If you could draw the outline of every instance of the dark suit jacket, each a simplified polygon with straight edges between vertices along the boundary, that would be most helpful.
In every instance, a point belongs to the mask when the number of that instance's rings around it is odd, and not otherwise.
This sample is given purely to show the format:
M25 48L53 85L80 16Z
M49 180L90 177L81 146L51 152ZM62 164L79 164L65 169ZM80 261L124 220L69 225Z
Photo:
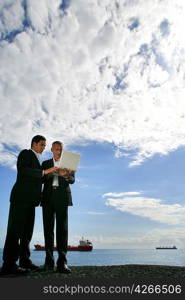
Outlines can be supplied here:
M16 203L26 203L30 204L31 203L35 205L35 206L39 205L41 199L42 181L42 168L36 156L32 150L26 150L26 149L21 151L18 157L17 164L17 178L15 183L12 189L10 197L10 201Z
M73 205L72 200L71 190L69 184L73 184L75 181L75 175L73 172L69 177L69 179L65 179L64 177L60 176L58 177L59 181L59 197L61 197L61 203L65 204L63 205L71 206ZM45 175L44 178L44 186L42 196L42 200L41 204L42 206L48 203L49 200L51 196L52 190L53 176L47 175ZM48 159L50 160L47 160L42 163L42 167L44 170L53 167L54 165L53 159Z

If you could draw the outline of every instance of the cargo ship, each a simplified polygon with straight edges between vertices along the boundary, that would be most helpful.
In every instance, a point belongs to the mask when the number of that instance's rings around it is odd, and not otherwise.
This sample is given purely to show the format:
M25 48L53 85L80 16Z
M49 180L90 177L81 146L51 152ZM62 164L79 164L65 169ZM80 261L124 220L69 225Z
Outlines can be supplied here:
M67 250L70 251L92 251L93 247L92 243L87 239L82 238L79 242L79 245L75 246L76 245L68 245L68 246ZM34 245L35 249L33 250L38 251L43 251L45 250L45 246L38 244ZM54 252L55 250L56 252L57 248L55 245L53 248Z
M177 247L176 246L166 247L162 246L164 247L156 247L156 249L177 249Z

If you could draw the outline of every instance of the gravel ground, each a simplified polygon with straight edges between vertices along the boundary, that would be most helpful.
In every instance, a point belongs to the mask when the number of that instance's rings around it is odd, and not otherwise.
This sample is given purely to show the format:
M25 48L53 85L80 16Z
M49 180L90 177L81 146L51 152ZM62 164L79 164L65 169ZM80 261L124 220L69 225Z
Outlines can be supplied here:
M72 273L70 274L62 274L55 271L44 271L41 266L39 271L30 272L22 277L27 278L45 278L54 277L58 278L63 277L78 277L85 278L83 277L94 278L112 278L125 277L129 278L140 277L145 278L143 277L150 278L185 278L185 267L174 266L154 265L114 265L112 266L70 266ZM0 277L15 277L15 275L8 275L4 276L0 275Z

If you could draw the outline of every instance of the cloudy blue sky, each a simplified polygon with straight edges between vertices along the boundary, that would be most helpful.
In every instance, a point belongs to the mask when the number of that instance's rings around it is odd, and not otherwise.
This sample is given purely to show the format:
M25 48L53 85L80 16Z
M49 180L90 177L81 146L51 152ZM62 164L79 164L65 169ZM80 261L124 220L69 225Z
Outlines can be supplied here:
M185 98L185 44L184 29L185 0L53 0L2 0L0 4L0 177L0 248L4 245L8 215L10 192L16 177L16 157L21 149L29 148L31 138L38 133L47 137L47 147L43 155L43 160L51 156L50 149L53 140L63 140L66 149L77 152L81 154L80 166L76 174L76 182L72 187L74 206L69 208L69 242L75 244L82 235L92 240L95 248L153 248L159 245L175 245L179 248L185 248ZM43 243L41 208L38 206L32 243Z

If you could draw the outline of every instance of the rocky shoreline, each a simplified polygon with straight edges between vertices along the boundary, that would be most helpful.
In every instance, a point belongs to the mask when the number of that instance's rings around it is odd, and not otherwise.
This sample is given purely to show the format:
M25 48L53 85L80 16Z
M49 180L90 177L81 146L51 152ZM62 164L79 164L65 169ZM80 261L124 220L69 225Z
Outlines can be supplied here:
M86 278L84 277L91 278L117 278L121 277L130 278L138 277L147 278L185 278L185 267L175 266L153 265L141 265L135 264L137 265L123 265L101 266L70 266L72 273L68 275L59 273L55 271L44 271L42 267L37 271L31 272L21 277L28 278L63 278L61 277L67 278L71 277ZM0 275L0 277L17 277L14 275L8 275L4 276Z

